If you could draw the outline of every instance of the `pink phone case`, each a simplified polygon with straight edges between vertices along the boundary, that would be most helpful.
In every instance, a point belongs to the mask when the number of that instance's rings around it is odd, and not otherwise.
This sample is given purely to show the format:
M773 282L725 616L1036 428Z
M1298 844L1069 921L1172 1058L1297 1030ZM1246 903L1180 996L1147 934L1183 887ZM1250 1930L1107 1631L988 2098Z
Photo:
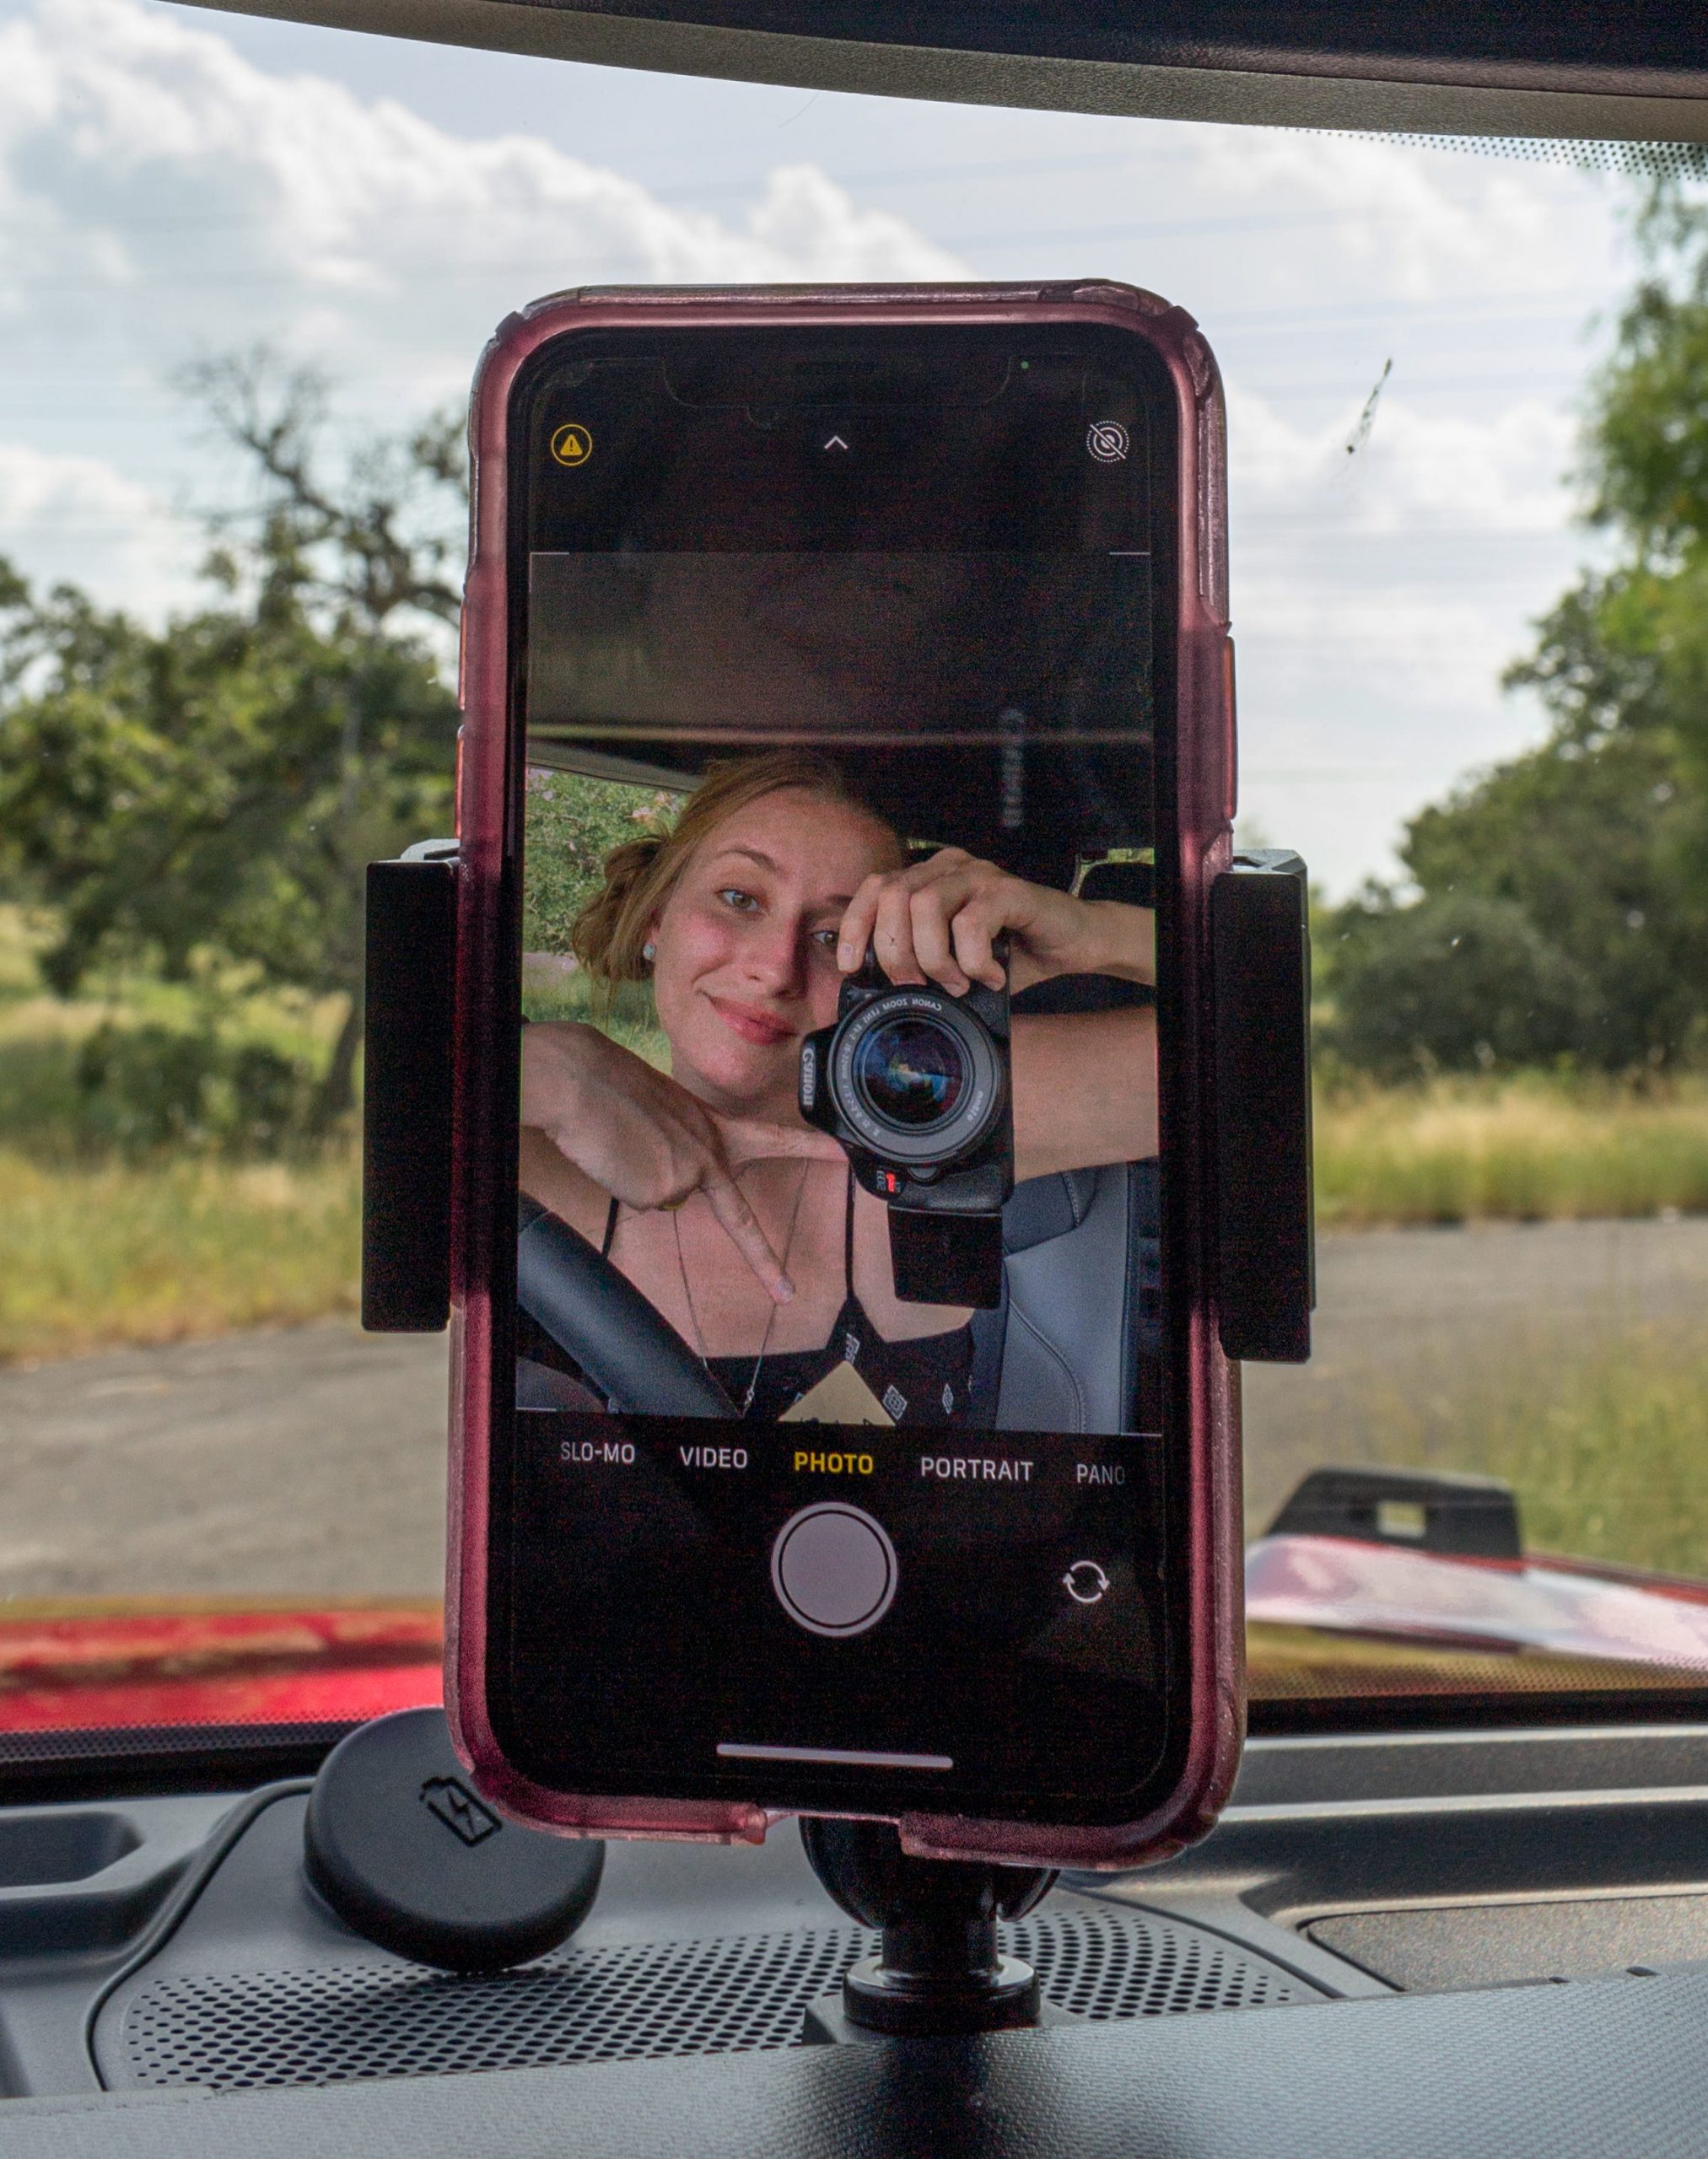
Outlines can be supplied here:
M1179 420L1178 805L1183 1015L1176 1092L1197 1099L1163 1101L1163 1116L1202 1124L1209 1068L1208 896L1210 882L1229 863L1236 777L1232 663L1228 631L1224 405L1216 363L1190 315L1153 294L1116 283L580 290L537 301L505 320L482 356L470 423L474 483L462 645L459 903L446 1703L455 1745L482 1790L513 1817L569 1835L759 1843L778 1815L753 1804L578 1796L541 1788L511 1767L493 1733L485 1693L488 1459L492 1386L491 1284L511 1263L494 1248L495 1165L507 1160L494 1069L499 1030L516 1020L501 1004L499 886L509 808L507 546L508 408L519 369L541 346L567 333L665 325L685 331L805 323L847 325L1101 323L1144 339L1164 363L1176 392ZM897 1820L904 1848L918 1855L1115 1869L1166 1857L1208 1833L1226 1799L1238 1763L1245 1720L1237 1375L1219 1348L1208 1263L1208 1208L1202 1161L1181 1165L1168 1201L1193 1225L1189 1336L1190 1736L1180 1780L1145 1818L1114 1827L1058 1827L916 1812Z

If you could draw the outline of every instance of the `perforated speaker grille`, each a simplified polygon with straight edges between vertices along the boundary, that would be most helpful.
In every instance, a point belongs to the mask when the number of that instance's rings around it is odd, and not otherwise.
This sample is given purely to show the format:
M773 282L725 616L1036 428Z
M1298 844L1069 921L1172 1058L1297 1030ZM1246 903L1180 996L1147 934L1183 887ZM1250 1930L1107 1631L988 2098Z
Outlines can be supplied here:
M1139 1912L1042 1912L1008 1929L1010 1952L1034 1965L1048 1997L1059 2007L1094 2022L1157 2015L1275 2006L1317 1998L1284 1973L1217 1937Z
M119 2051L128 2081L144 2086L201 2086L218 2091L784 2048L799 2043L806 2005L835 1988L848 1964L876 1947L865 1930L849 1926L673 1943L566 1949L522 1971L482 1979L424 1975L392 1965L340 1965L314 1970L163 1975L143 1986L124 2010ZM1274 2004L1310 1999L1309 1990L1220 1939L1140 1913L1066 1910L1037 1914L1010 1930L1013 1952L1034 1963L1053 2003L1094 2021Z

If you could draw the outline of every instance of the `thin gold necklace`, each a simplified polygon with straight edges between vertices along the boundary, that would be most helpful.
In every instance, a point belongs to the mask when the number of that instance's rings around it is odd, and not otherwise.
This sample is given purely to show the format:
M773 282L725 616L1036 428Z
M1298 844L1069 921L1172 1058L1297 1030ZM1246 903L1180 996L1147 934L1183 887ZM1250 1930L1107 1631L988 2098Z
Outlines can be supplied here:
M688 1279L682 1243L680 1209L671 1214L681 1285L694 1333L695 1344L703 1366L709 1373L709 1363ZM772 1299L761 1345L741 1407L740 1414L744 1419L751 1410L779 1308ZM782 1261L782 1269L786 1274L806 1183L811 1165L803 1162L798 1181Z

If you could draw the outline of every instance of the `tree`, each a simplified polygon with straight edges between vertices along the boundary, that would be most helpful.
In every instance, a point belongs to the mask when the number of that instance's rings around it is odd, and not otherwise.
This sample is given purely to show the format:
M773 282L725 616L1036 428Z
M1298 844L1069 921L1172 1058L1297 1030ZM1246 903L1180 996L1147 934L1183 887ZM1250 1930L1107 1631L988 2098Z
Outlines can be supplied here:
M183 976L199 954L248 968L259 981L346 999L338 1036L310 1117L323 1130L348 1109L361 1027L362 902L366 862L447 826L457 711L443 677L432 626L455 620L460 595L447 576L459 484L452 423L441 420L371 446L338 474L328 472L324 386L261 355L199 369L191 384L224 436L244 454L258 483L255 503L222 520L206 567L212 604L155 632L65 587L38 600L9 568L0 573L0 856L13 888L51 912L58 929L42 961L51 986L68 995L98 961L117 957Z
M528 773L525 815L527 864L524 898L523 946L527 953L568 955L574 915L599 881L606 857L619 843L646 834L676 806L676 798L666 791L536 769Z
M1408 905L1381 889L1337 912L1329 956L1338 1010L1330 1036L1350 1058L1390 1065L1409 1027L1411 1063L1455 1065L1489 1050L1508 1061L1550 1060L1561 1054L1607 1070L1668 1064L1708 1047L1708 206L1683 182L1657 194L1649 207L1650 269L1620 320L1613 357L1594 382L1582 444L1588 522L1616 541L1613 565L1584 574L1539 624L1536 647L1506 678L1539 693L1553 724L1541 747L1484 774L1412 821L1401 854L1418 894ZM1474 951L1488 976L1483 993L1506 1003L1468 1051L1464 1008ZM1437 994L1395 975L1403 948L1427 972L1434 953ZM1482 909L1477 938L1443 939L1468 902ZM1561 998L1567 982L1576 983L1576 1020ZM1499 933L1488 907L1515 910Z
M384 637L421 619L455 624L461 604L456 576L466 519L466 463L460 413L442 411L396 435L378 437L364 446L334 479L326 471L330 414L327 382L313 369L285 367L264 347L248 353L197 363L180 377L185 395L203 408L216 435L244 455L259 486L256 503L214 518L214 528L230 543L210 557L210 574L230 588L251 577L258 612L274 602L301 610L321 627Z
M1437 1069L1467 1070L1552 1062L1573 1053L1593 1004L1593 990L1582 974L1538 932L1523 908L1511 902L1466 890L1402 907L1386 894L1371 895L1331 933L1331 964L1336 1015L1326 1037L1345 1063L1388 1081L1412 1080Z

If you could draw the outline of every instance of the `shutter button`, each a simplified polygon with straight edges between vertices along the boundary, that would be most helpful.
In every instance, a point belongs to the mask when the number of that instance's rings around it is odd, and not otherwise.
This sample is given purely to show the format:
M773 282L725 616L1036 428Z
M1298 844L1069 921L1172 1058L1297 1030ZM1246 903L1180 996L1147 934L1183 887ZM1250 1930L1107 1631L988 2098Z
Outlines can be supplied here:
M880 1621L889 1610L897 1586L898 1569L894 1546L881 1524L864 1510L840 1502L822 1502L799 1511L784 1524L772 1548L770 1566L773 1590L789 1616L806 1630L829 1638L848 1638L864 1633Z

